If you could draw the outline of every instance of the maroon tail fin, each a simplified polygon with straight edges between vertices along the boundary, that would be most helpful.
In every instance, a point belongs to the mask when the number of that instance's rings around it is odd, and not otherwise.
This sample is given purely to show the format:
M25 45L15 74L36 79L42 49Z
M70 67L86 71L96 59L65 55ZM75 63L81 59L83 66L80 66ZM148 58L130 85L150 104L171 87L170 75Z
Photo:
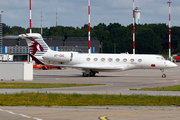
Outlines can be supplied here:
M32 55L36 55L35 54L38 50L43 52L44 50L42 46L34 39L31 37L27 37L27 40L28 38L31 42L31 46L29 43L28 45L32 54Z
M33 55L29 53L29 54L36 63L39 64L46 65L44 63L39 60Z

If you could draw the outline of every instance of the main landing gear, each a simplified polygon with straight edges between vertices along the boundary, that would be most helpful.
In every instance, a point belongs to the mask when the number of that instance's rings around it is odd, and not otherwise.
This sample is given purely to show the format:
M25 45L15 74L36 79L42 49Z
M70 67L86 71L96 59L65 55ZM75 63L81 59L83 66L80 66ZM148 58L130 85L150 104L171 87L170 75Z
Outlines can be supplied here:
M162 78L166 78L166 74L164 73L164 69L160 69L162 73L163 73Z
M89 73L83 72L82 75L84 77L95 77L95 74L99 72L91 71Z

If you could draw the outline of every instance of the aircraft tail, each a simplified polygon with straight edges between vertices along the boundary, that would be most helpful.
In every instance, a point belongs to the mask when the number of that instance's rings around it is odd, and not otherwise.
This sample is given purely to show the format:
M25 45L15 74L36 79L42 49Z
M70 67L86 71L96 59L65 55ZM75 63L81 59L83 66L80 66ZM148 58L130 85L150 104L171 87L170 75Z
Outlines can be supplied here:
M33 60L38 64L45 65L45 63L44 63L38 59L33 55L29 53L30 57L31 55L32 60Z
M19 37L21 38L25 38L28 46L30 50L30 54L32 54L34 56L41 56L45 53L49 51L51 51L51 50L47 44L45 42L40 34L36 33L32 33L30 34L20 34Z

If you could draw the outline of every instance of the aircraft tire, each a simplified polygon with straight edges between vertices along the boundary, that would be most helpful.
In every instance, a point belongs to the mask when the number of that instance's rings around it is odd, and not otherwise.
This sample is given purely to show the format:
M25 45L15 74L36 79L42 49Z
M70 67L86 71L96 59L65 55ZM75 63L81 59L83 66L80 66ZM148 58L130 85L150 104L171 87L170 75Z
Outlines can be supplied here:
M84 73L81 75L84 77L88 77L88 74Z
M163 73L162 78L166 78L166 74L164 74Z
M95 76L95 72L90 72L90 75L89 73L90 77L94 77Z

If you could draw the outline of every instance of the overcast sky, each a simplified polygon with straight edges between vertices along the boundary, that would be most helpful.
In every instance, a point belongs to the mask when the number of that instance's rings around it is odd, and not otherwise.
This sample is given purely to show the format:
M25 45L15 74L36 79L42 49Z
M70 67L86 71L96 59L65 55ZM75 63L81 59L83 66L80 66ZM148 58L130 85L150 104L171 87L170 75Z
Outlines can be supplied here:
M56 25L56 8L58 12L57 18L58 16L58 25L66 26L81 27L88 23L88 10L87 8L88 4L88 0L32 0L32 27L41 27L41 11L43 16L43 27L50 27ZM133 5L133 0L91 0L91 26L99 25L97 24L101 23L105 23L107 25L111 23L117 22L125 26L131 24L133 19L133 11L132 13ZM2 22L10 26L21 26L25 28L29 28L29 0L0 0L0 11L4 11L2 15ZM168 0L135 0L135 6L141 6L141 24L150 23L164 23L169 24L169 7L167 3ZM180 26L180 0L172 0L171 7L171 22L172 26Z

